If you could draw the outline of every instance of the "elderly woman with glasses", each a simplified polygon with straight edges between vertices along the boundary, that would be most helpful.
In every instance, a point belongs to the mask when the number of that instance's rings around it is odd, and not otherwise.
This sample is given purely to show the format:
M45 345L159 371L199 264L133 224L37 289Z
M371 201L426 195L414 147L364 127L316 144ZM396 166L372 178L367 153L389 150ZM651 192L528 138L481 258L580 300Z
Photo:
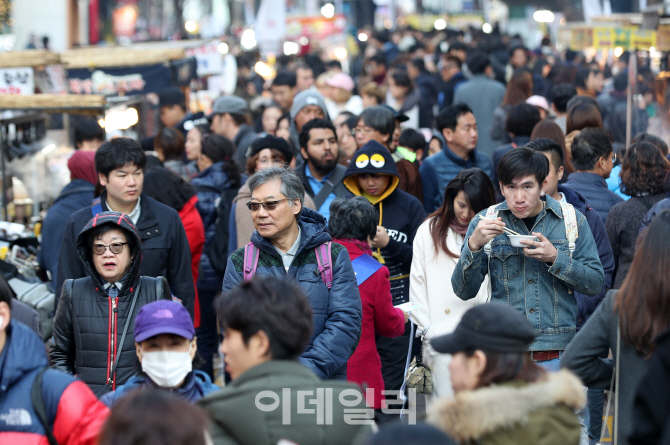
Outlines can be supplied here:
M139 275L141 256L141 241L138 231L127 215L115 212L102 212L92 218L80 233L77 240L77 250L88 276L83 278L65 280L54 323L50 360L50 366L75 375L90 386L98 397L125 383L134 373L138 363L135 352L134 329L134 317L142 306L153 301L172 298L167 281L162 277L143 277Z

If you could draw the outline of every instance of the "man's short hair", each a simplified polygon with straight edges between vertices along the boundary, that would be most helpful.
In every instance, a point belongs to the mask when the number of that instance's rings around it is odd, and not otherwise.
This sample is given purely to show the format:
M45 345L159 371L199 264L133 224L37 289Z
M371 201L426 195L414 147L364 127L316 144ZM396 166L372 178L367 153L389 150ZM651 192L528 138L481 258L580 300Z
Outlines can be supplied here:
M457 66L460 71L462 68L462 63L461 59L455 56L447 54L443 56L443 60L445 64L448 64L452 65Z
M312 73L314 72L313 68L309 65L303 62L302 62L295 65L295 70L297 73L297 70L308 70L312 71Z
M105 133L101 126L94 119L81 119L76 125L74 131L74 137L75 149L80 144L86 141L98 140L103 141L105 140Z
M512 107L509 112L506 119L505 128L506 132L514 134L514 136L530 136L536 124L541 121L541 117L539 111L535 106L525 103L520 103Z
M325 119L316 118L307 122L301 129L299 136L299 143L301 148L307 149L307 145L310 139L310 131L313 129L329 129L333 131L335 139L337 140L337 133L335 128L333 124L329 121L323 120Z
M426 71L425 64L425 62L423 58L417 57L418 58L413 58L410 63L420 72L422 72Z
M484 51L476 50L467 56L466 61L467 66L469 70L473 75L482 74L490 64L488 56Z
M302 206L304 201L305 189L299 176L291 169L280 167L273 167L256 172L248 180L249 187L252 194L255 189L263 184L273 180L280 180L280 192L289 199L289 205L292 206L294 200L299 200Z
M614 139L612 134L609 130L602 128L584 128L575 138L571 146L572 159L572 163L575 169L579 171L591 171L600 157L605 157L613 152L613 145Z
M626 73L619 73L614 77L613 82L614 89L619 92L621 92L625 91L628 86L628 77Z
M173 160L181 160L185 149L184 142L184 138L182 132L174 128L167 127L160 130L154 139L154 145L155 149L160 149L166 161Z
M405 128L402 132L399 138L399 146L407 148L415 151L426 148L426 141L424 135L420 132L414 129L410 128Z
M378 53L371 57L370 57L369 61L371 62L375 62L376 64L381 65L387 66L387 64L386 57L382 54Z
M448 44L449 46L447 52L448 55L451 51L463 51L467 52L468 48L466 44L463 43L458 41L454 41L454 42Z
M563 150L557 142L548 138L538 138L525 145L525 147L544 153L549 153L553 165L556 171L563 166L565 155Z
M374 207L365 197L359 196L352 197L342 197L334 199L330 206L330 218L328 223L328 227L331 237L338 239L353 239L361 241L366 241L375 237L378 220L379 218Z
M497 171L499 181L504 185L512 184L515 180L531 175L535 177L539 185L545 180L549 172L549 161L544 154L529 148L523 146L511 150L503 156L498 166Z
M384 106L373 106L365 109L360 115L357 122L363 122L365 126L369 127L379 132L379 133L388 135L388 139L387 143L392 140L392 136L396 126L395 122L394 113L388 108Z
M452 104L439 113L436 119L437 129L443 134L444 129L449 129L455 132L458 122L458 118L469 113L474 113L467 104L461 102L461 103Z
M111 171L121 168L128 164L132 164L143 170L145 168L147 159L144 152L136 141L127 137L118 137L105 142L99 147L95 155L95 164L96 172L100 173L107 177Z
M311 307L301 288L285 279L258 276L250 281L245 281L215 300L214 305L221 325L240 332L246 345L252 336L262 331L267 335L270 344L269 348L273 360L296 360L308 345L313 331L313 315Z
M527 49L522 45L516 44L512 46L511 46L509 50L509 57L511 58L517 50L521 50L525 53L523 54L527 54Z
M297 77L295 72L291 71L279 71L273 81L272 86L287 86L291 88L296 87L297 81Z
M556 108L557 112L563 113L567 112L568 107L568 103L572 97L576 96L577 94L575 87L569 84L559 84L551 88L550 95L550 99Z

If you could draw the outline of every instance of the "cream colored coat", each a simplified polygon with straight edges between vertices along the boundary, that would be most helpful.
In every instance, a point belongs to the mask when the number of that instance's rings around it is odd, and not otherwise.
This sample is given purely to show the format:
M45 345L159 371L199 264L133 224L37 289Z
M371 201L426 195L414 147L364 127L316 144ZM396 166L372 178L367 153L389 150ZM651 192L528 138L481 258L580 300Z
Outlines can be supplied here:
M491 291L487 275L476 297L465 302L455 295L451 285L451 277L455 269L458 259L451 257L441 250L436 254L435 248L429 229L430 220L426 220L418 229L413 244L413 258L410 274L410 300L419 307L410 313L412 321L417 325L417 336L427 331L424 343L424 363L431 369L433 376L433 396L448 397L453 395L448 368L451 359L450 355L436 353L430 346L428 340L441 335L453 332L466 311L476 305L487 302ZM450 228L447 237L447 246L451 252L460 253L464 238Z

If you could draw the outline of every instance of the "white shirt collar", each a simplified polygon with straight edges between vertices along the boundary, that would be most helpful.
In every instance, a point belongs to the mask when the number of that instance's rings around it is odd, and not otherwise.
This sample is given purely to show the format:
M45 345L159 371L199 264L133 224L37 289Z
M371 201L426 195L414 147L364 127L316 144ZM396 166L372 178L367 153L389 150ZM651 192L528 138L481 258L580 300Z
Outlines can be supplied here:
M141 196L139 196L135 207L128 215L129 219L130 218L134 225L137 225L137 221L139 220L141 212ZM109 203L107 200L106 204L109 210L117 212L109 205Z

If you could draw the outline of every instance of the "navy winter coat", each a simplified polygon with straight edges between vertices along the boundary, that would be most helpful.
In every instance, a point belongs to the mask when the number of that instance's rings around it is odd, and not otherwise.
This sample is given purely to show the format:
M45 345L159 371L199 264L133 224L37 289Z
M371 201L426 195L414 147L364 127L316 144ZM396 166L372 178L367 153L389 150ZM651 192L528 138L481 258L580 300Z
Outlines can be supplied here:
M586 172L575 172L570 174L567 181L564 185L584 195L588 202L597 212L600 216L604 223L610 210L616 204L625 200L618 195L607 188L606 180L597 174Z
M300 285L308 299L313 311L314 329L309 344L298 360L323 379L346 379L346 364L353 352L360 334L362 319L362 307L358 288L348 252L342 245L333 243L331 263L333 268L333 280L332 287L329 291L318 271L314 249L332 239L327 230L325 217L310 209L303 207L298 222L301 229L301 238L298 250L288 272L284 268L282 259L269 240L262 238L256 230L250 239L260 250L256 274L260 276L271 276L287 278L295 281ZM230 254L223 283L223 290L227 292L243 280L244 247Z
M589 205L590 203L582 194L565 186L559 185L557 190L564 194L568 203L583 214L586 218L596 244L600 260L603 267L604 275L604 285L602 290L593 298L575 291L578 307L577 324L576 326L579 330L604 298L607 291L612 287L612 281L615 265L613 251L605 227L604 223L596 211Z
M84 179L75 179L64 187L48 211L42 226L42 240L38 258L41 269L50 271L52 278L48 288L54 293L57 280L59 254L64 231L69 217L77 211L90 206L94 196L95 186Z

